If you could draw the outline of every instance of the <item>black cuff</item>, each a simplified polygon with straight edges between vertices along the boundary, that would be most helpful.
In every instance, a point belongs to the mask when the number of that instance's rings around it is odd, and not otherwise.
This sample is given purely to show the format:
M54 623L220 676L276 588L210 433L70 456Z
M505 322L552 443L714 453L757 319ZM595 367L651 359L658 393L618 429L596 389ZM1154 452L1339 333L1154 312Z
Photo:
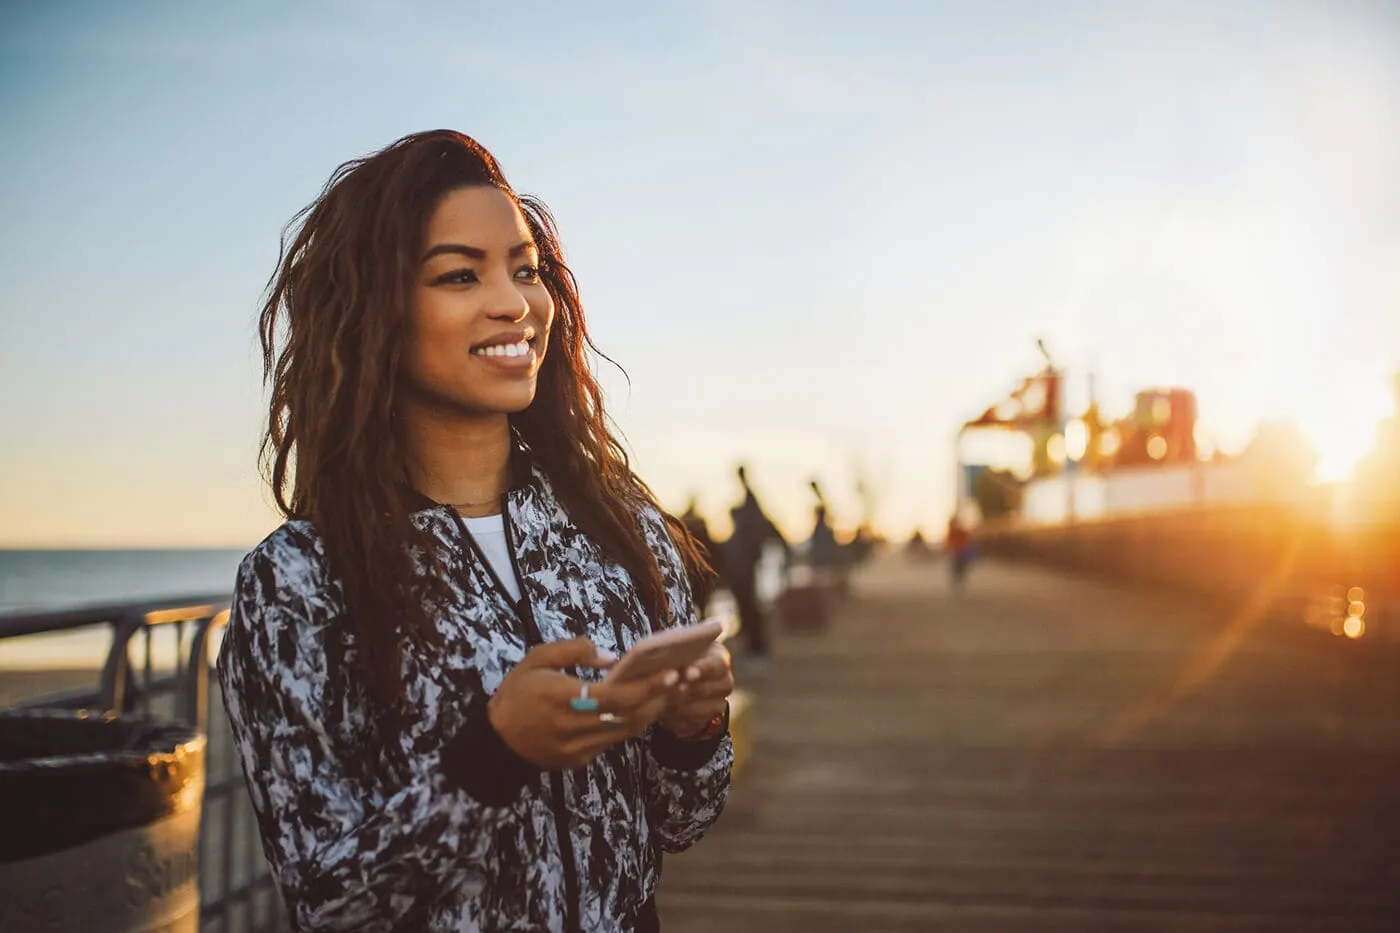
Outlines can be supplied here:
M730 710L726 702L722 727L716 736L706 740L690 742L678 738L660 725L653 730L650 743L652 755L656 762L665 768L695 772L710 761L729 732Z
M496 807L507 806L516 800L524 786L542 770L510 749L492 726L484 699L472 704L459 731L446 742L441 752L441 765L444 779L459 787L484 805Z

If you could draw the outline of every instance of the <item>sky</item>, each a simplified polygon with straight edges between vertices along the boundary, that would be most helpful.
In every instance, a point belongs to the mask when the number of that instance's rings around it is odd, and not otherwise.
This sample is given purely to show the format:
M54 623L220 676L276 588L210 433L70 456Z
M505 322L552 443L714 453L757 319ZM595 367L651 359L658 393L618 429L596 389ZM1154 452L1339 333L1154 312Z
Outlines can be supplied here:
M1138 387L1186 384L1199 392L1202 430L1223 449L1242 449L1260 419L1297 418L1319 438L1356 438L1384 415L1400 353L1400 4L1352 2L885 2L389 3L74 3L9 2L0 17L0 546L251 546L278 523L255 465L265 405L254 323L283 227L339 164L416 130L447 126L475 136L497 155L517 189L541 196L555 212L598 344L628 372L603 371L610 406L643 476L673 509L694 493L717 524L737 493L732 464L744 459L768 508L799 537L810 528L808 478L822 479L843 522L857 520L856 475L875 491L878 523L892 534L940 527L953 504L955 432L1040 364L1034 341L1042 337L1079 388L1092 370L1106 407L1123 412Z

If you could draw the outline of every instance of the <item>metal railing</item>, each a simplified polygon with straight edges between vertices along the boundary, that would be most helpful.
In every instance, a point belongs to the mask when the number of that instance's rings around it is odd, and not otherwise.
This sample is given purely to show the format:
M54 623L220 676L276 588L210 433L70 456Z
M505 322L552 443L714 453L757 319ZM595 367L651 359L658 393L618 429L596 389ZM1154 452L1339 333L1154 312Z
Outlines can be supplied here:
M1029 561L1078 572L1187 591L1205 597L1259 605L1261 612L1290 623L1302 622L1374 645L1381 642L1400 645L1400 518L1384 514L1346 517L1313 504L1246 503L1213 505L1108 517L1055 525L1021 525L1005 523L984 528L978 533L984 552L995 557Z
M54 611L0 615L0 644L16 638L88 631L109 634L110 646L94 686L47 692L20 700L19 706L94 710L164 716L190 724L207 735L206 782L200 829L201 930L217 933L285 929L281 901L261 852L258 830L218 690L209 675L211 648L217 645L228 617L229 596L201 594L152 602L115 604Z
M230 597L226 594L200 594L154 601L107 604L52 611L0 613L0 645L11 639L89 631L109 634L109 649L94 686L39 693L19 700L18 707L81 709L162 716L186 722L207 735L206 784L201 817L200 852L201 930L207 933L269 933L286 929L285 912L262 852L258 828L220 694L209 670L227 620ZM769 554L760 573L760 602L771 608L787 584L786 572L775 554ZM725 639L741 630L732 595L721 587L707 608L706 616L725 622ZM162 649L158 640L163 634L173 642Z

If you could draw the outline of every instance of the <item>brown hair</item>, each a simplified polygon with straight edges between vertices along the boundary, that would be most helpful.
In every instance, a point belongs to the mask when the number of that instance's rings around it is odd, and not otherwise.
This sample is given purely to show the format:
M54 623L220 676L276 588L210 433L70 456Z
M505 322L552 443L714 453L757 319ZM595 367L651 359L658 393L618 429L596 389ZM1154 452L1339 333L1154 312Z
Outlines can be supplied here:
M413 504L402 444L393 427L396 387L410 321L411 291L427 223L443 196L462 187L488 185L507 193L520 206L539 251L542 277L555 302L556 313L533 404L511 418L512 430L533 461L546 472L573 521L632 576L656 628L668 613L668 600L660 568L637 522L638 509L656 505L654 495L634 473L604 411L601 391L590 365L591 343L574 277L564 263L553 219L541 201L514 193L493 156L465 134L441 130L409 135L375 154L340 165L314 202L297 215L283 235L279 265L271 280L259 323L265 376L271 387L269 422L263 442L263 467L282 513L314 522L345 596L346 624L357 648L357 669L371 695L395 711L403 697L400 645L403 636L437 640L429 615L446 590L438 573L416 574L410 554L415 545L431 556L434 547L408 520ZM666 516L692 580L709 573L687 533Z

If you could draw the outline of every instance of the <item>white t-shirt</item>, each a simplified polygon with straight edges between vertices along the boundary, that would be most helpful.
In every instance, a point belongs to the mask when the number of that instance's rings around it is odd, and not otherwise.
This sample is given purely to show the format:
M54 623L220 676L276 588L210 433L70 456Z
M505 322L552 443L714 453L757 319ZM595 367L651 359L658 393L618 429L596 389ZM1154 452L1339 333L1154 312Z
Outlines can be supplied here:
M513 600L518 602L521 596L519 584L515 574L506 538L503 515L497 515L475 518L464 517L464 521L469 532L486 557L495 573Z

